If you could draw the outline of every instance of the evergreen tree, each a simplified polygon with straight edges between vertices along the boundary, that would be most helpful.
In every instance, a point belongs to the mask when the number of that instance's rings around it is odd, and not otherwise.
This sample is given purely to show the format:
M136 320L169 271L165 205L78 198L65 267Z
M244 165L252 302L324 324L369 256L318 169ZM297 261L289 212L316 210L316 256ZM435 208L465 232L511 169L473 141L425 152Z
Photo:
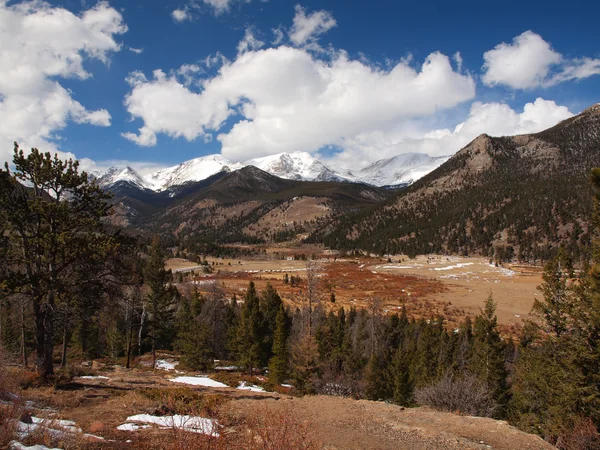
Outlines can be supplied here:
M263 329L262 331L264 335L262 351L268 361L272 356L272 351L274 344L274 338L277 326L276 322L279 311L283 304L282 300L277 291L270 283L267 283L265 289L262 293L260 300L260 310L264 320Z
M543 301L535 300L533 307L533 312L541 316L547 332L552 333L558 337L567 330L568 324L568 317L571 312L573 299L571 293L567 288L567 274L565 270L565 260L563 250L559 254L545 265L543 276L543 283L537 288L543 293Z
M241 310L236 339L237 355L239 363L247 369L251 375L255 368L259 366L264 360L263 346L263 323L264 319L260 310L259 300L254 283L251 281L247 289Z
M100 220L109 214L110 208L106 201L110 197L96 185L88 181L88 174L79 171L79 162L71 160L65 161L34 149L26 156L15 143L13 160L15 171L11 173L7 163L4 170L0 170L0 229L2 233L2 276L9 294L18 292L27 297L33 306L35 325L36 353L36 366L39 373L46 375L53 374L53 356L55 311L70 295L78 284L105 279L111 268L110 260L118 257L119 236L108 236Z
M286 381L289 375L289 365L288 336L288 318L282 303L276 317L276 326L274 335L272 352L273 356L270 360L269 365L270 376L272 381L277 384L281 384Z
M150 250L149 258L145 268L144 274L145 282L148 286L150 291L147 298L147 306L149 317L149 324L148 328L151 347L152 359L152 367L155 367L157 346L159 345L165 348L169 346L173 337L174 331L174 323L175 307L177 292L175 288L168 285L171 279L171 272L165 269L165 255L160 245L158 238L154 238Z
M501 409L506 402L507 390L507 372L505 367L504 354L505 344L500 336L497 324L497 318L495 314L496 306L491 293L485 301L484 307L476 318L474 324L474 334L471 360L468 368L483 381L487 384L488 388L493 392L493 398L497 401Z

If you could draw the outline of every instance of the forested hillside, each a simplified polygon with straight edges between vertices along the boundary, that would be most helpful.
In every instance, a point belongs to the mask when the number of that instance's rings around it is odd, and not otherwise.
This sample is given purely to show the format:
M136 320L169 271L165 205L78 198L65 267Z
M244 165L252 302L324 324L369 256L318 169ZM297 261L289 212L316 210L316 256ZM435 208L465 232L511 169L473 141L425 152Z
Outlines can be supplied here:
M600 164L600 105L595 105L576 116L538 134L495 138L482 134L440 167L384 204L344 218L328 229L317 231L311 239L339 249L360 249L381 253L405 253L410 255L432 253L484 254L503 259L515 256L520 260L534 262L549 258L559 246L565 247L577 259L589 244L588 226L592 210L589 176L591 169Z

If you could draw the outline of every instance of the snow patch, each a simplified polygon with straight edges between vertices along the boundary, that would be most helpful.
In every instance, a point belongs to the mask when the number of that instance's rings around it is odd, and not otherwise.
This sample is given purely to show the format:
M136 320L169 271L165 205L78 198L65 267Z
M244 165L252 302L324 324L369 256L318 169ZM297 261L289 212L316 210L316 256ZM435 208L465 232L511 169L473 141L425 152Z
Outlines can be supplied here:
M265 389L259 386L248 384L244 381L241 381L237 389L242 390L246 390L256 392L266 392Z
M81 379L98 380L110 380L110 378L105 376L82 376L77 378Z
M9 444L8 449L11 450L62 450L58 448L50 448L39 444L31 446L27 446L19 442L15 441L11 441Z
M470 262L468 263L460 263L453 265L444 267L429 269L431 270L440 271L444 271L449 270L456 269L473 265L475 263Z
M157 369L170 371L171 370L175 370L175 368L178 364L178 362L173 362L165 360L157 360L156 363L155 368Z
M134 431L141 428L146 428L152 424L159 426L162 429L178 429L191 432L209 435L215 437L219 437L218 428L218 423L215 419L210 419L194 416L184 415L162 416L155 416L147 414L138 414L127 418L126 423L118 427L121 431ZM127 425L134 425L130 427Z
M219 388L230 387L225 384L211 379L211 378L204 376L197 377L189 376L181 376L168 380L172 382L192 385Z

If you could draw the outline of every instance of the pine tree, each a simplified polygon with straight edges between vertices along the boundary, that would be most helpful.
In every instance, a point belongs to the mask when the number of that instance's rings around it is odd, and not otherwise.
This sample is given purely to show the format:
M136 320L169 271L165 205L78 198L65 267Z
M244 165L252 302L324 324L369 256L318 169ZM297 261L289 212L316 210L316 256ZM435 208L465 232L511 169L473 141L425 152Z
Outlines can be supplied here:
M481 312L475 319L472 353L469 369L483 381L487 384L488 388L493 392L493 396L500 406L500 410L506 402L507 388L507 372L505 367L504 354L505 345L500 335L497 325L497 318L495 314L496 306L491 293L490 293Z
M562 251L545 265L543 276L543 284L537 288L543 293L543 302L536 299L533 306L533 312L540 315L547 331L554 334L558 337L567 330L568 324L568 318L573 306L573 299L571 293L567 288L567 274L565 268L565 259Z
M150 250L149 258L144 273L145 282L148 286L150 291L147 298L147 307L149 315L149 329L152 357L152 367L155 367L157 345L162 345L164 349L169 345L174 333L175 300L178 295L176 289L168 285L171 278L171 272L165 269L165 255L160 245L158 238L154 238Z
M271 380L277 384L281 384L286 381L289 375L289 365L288 336L288 318L282 303L276 317L276 325L273 342L272 353L273 355L269 363L269 368Z
M38 372L45 376L53 373L53 356L55 312L81 283L101 282L112 269L110 260L118 258L119 236L109 236L104 230L101 219L109 214L110 208L106 201L110 196L88 180L88 174L79 171L79 162L71 160L65 161L34 149L26 156L16 143L13 160L16 171L11 172L7 163L4 170L0 170L0 227L2 231L1 256L4 263L0 267L6 290L10 293L19 292L27 296L33 307L35 323L36 353L36 364Z
M259 301L254 283L251 281L246 292L244 302L241 309L240 316L236 338L236 347L238 360L241 365L247 368L249 374L252 374L255 368L264 360L263 345L263 323L264 319L261 313Z
M265 289L262 293L260 300L260 310L264 319L263 330L264 335L262 352L267 360L271 359L274 342L274 337L277 326L276 322L279 311L283 304L282 300L277 291L270 283L267 283Z

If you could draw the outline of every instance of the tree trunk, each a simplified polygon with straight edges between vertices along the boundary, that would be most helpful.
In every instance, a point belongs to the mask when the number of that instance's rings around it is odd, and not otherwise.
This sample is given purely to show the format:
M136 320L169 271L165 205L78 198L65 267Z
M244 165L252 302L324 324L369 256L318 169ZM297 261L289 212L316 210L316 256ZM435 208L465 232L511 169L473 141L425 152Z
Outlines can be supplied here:
M24 369L25 368L27 368L27 360L25 336L25 328L24 305L24 301L21 301L20 305L21 327L21 355Z
M36 358L35 363L36 369L40 374L44 374L44 340L45 336L44 329L45 315L39 302L39 301L34 300L34 311L36 330L35 329L36 345Z
M142 308L142 311L140 321L140 326L138 334L138 355L142 355L142 338L146 315L146 308L145 303Z
M61 357L61 368L66 367L67 359L67 350L69 338L68 327L68 307L69 306L65 305L64 317L63 318L63 337Z
M67 359L67 348L68 336L68 332L66 324L64 324L63 327L63 340L62 344L61 361L61 368L62 368L66 367Z
M44 375L53 375L53 343L54 325L53 321L54 317L53 310L52 306L48 305L45 312L44 317L44 328L43 333L44 337L43 348L44 346L43 359Z

